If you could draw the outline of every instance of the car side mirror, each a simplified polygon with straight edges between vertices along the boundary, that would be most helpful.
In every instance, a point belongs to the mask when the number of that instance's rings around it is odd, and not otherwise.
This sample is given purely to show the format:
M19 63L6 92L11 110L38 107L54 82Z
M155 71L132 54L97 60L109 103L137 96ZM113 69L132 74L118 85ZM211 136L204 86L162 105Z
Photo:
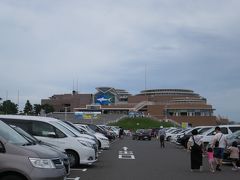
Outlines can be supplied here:
M0 153L5 153L6 152L4 144L0 141Z

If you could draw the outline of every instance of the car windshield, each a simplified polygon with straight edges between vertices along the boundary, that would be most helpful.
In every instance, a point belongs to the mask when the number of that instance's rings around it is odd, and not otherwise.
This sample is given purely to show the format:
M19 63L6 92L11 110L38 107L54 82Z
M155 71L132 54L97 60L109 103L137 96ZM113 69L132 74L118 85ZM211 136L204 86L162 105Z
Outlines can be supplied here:
M28 141L22 136L9 126L1 121L0 122L0 136L4 138L7 141L12 144L19 145L24 145L29 143L29 141Z
M79 137L80 134L81 136L81 132L75 127L73 126L75 125L71 125L63 121L59 122L57 122L66 128Z
M89 132L93 134L97 133L96 132L90 128L88 128L90 127L86 125L76 124L76 125L81 127L88 131Z
M59 129L68 135L72 137L77 137L77 135L72 132L67 128L55 121L51 121L51 125L52 124Z
M237 131L227 136L227 139L232 140L230 139L234 139L239 136L240 136L240 130L238 131Z
M210 127L206 128L203 128L198 131L199 134L202 134L212 128Z
M16 127L11 127L15 130L21 135L28 140L34 143L36 143L40 142L38 139L33 136L29 134L25 131L19 127L15 126Z

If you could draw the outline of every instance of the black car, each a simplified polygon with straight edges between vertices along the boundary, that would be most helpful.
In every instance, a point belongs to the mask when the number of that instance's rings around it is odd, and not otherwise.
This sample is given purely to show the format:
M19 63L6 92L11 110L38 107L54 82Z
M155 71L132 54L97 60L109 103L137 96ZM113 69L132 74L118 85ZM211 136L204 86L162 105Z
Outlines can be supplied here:
M150 129L140 129L136 130L136 132L132 134L132 139L135 140L135 139L140 140L145 140L146 139L151 140L151 136L152 138L151 134L152 130Z

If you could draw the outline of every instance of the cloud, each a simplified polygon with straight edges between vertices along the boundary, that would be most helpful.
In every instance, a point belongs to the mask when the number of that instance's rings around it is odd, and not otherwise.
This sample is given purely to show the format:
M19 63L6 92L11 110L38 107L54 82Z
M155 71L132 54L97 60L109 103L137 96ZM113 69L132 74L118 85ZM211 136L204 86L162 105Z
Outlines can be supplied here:
M79 81L79 88L81 92L94 93L97 86L112 86L118 88L123 88L133 93L137 93L145 88L145 65L147 69L147 88L185 88L192 89L212 100L208 102L217 108L217 113L228 114L230 118L237 120L239 116L237 114L240 100L238 96L239 82L238 84L240 64L238 61L239 57L240 24L239 19L240 13L238 9L240 2L233 0L227 2L223 0L203 1L168 1L158 0L118 1L108 0L98 1L94 0L88 1L74 0L70 2L65 0L55 0L49 1L45 0L33 1L1 0L0 5L0 58L1 76L0 97L5 97L7 90L10 98L14 99L19 88L23 103L28 98L36 103L40 103L40 98L46 98L57 93L66 93L72 91L73 81ZM229 99L227 107L222 103L223 97L219 95L227 92L231 92L225 100Z

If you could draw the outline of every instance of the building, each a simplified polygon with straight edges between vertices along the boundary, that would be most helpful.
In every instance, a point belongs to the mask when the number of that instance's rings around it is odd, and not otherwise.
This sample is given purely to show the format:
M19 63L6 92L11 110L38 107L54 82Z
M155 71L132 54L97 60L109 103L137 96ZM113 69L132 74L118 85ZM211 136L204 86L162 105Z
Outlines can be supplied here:
M117 89L110 87L100 87L96 88L97 92L94 94L80 94L56 95L52 96L49 100L42 100L42 104L48 103L54 107L56 111L64 111L66 107L71 111L85 113L89 112L93 113L94 112L104 114L132 114L137 116L140 115L150 116L160 120L172 120L180 124L184 122L190 124L194 126L201 125L216 125L216 119L212 105L208 104L206 98L202 97L198 94L191 90L181 89L154 89L141 91L140 94L132 95L126 91L121 89Z
M48 98L49 99L42 99L41 102L42 106L44 104L48 104L54 107L54 110L57 112L66 112L64 111L70 112L74 111L74 108L79 107L83 105L90 104L92 103L92 94L79 94L78 92L74 91L73 90L72 94L68 94L54 95L53 96Z

